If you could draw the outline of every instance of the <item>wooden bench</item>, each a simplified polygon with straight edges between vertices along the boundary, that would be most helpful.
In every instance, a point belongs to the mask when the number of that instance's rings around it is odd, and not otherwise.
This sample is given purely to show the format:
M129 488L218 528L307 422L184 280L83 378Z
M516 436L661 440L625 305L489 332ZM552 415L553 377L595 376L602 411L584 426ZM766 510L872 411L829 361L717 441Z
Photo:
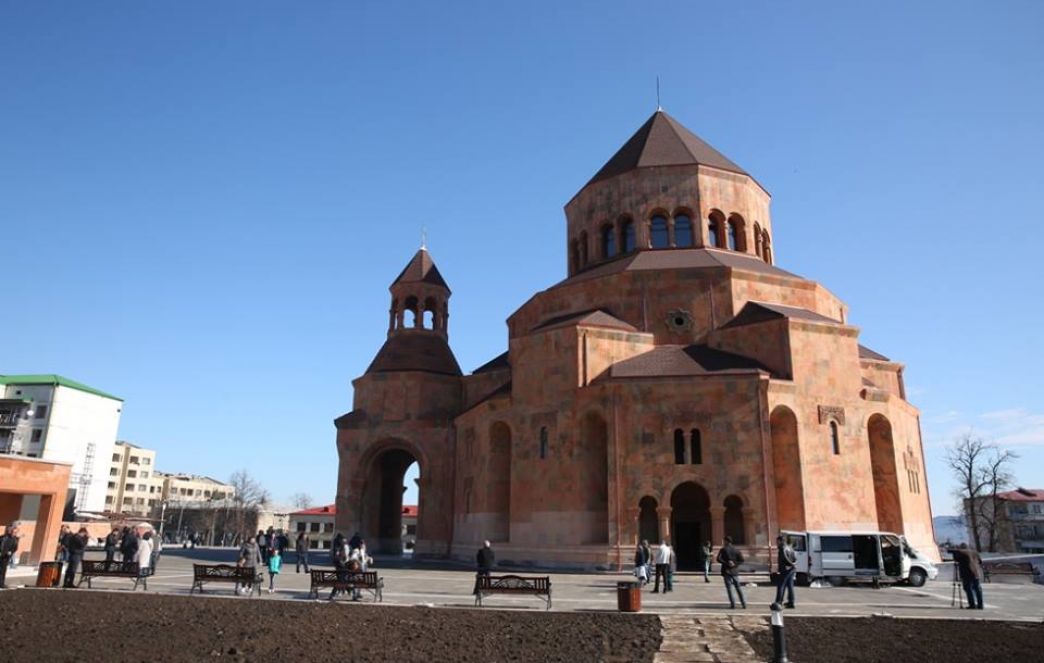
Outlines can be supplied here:
M479 575L477 579L474 591L476 599L475 604L482 607L483 597L494 594L533 595L545 601L546 609L550 609L552 604L551 595L551 582L549 577L526 577L515 575L503 575L499 576L485 575Z
M983 567L983 572L986 582L990 582L993 575L1010 575L1035 577L1037 574L1031 562L1015 561L984 561L982 565Z
M374 571L352 571L332 569L317 569L313 567L310 571L311 584L310 591L310 597L317 600L320 588L328 588L335 590L345 591L366 590L372 594L375 602L383 602L383 588L384 580Z
M202 593L204 584L210 582L218 582L233 583L237 586L242 585L252 585L252 592L260 596L263 577L258 568L231 565L225 564L211 565L193 564L193 583L190 594L198 589Z
M99 577L120 577L134 580L133 592L137 587L141 582L143 589L147 591L147 578L152 575L152 569L147 567L143 570L139 569L139 565L135 562L125 562L90 560L82 560L80 584L86 580L88 588L92 588L92 579Z

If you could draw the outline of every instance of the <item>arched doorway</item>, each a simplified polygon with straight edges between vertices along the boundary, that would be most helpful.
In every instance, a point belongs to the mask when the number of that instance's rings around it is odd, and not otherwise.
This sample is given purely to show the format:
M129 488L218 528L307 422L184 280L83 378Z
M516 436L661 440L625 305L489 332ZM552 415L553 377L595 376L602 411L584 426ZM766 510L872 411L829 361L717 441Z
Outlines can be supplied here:
M678 569L699 569L702 562L702 543L710 539L712 534L709 496L703 487L693 482L684 482L676 487L671 495L671 528L674 549L677 556Z
M743 502L741 498L735 495L729 495L724 501L724 531L725 535L731 537L734 544L741 545L746 545L744 516L743 513Z
M602 417L592 412L584 417L581 428L580 470L577 482L581 498L581 503L585 505L589 517L588 530L584 543L607 543L609 539L608 516L608 426Z
M869 420L867 425L878 527L879 530L903 534L903 519L899 492L897 470L891 424L883 415L875 414Z
M657 511L658 503L656 499L650 496L644 496L639 502L638 533L638 538L639 542L644 540L653 543L658 543L660 539L658 518Z
M407 469L416 464L421 472L417 458L410 452L400 448L390 448L378 454L371 462L364 489L361 512L362 535L369 551L397 555L403 553L404 530L403 525L403 512L404 494L408 491L405 482ZM417 505L421 505L421 496L418 491ZM418 526L422 516L418 511ZM346 536L351 536L352 532L346 532ZM418 490L420 482L418 477Z
M804 530L805 526L803 486L800 451L796 415L786 406L778 406L773 410L770 419L774 481L778 527L782 529Z
M509 540L511 488L511 429L505 422L495 422L490 427L489 436L490 448L489 465L490 479L489 508L492 514L491 527L488 538L493 541L505 542Z

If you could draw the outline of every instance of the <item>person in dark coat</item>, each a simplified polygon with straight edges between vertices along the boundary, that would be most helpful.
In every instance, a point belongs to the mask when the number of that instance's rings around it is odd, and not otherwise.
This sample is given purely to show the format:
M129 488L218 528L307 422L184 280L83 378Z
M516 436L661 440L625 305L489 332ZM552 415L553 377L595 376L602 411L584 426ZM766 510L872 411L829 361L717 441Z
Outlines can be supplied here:
M306 572L309 573L309 559L308 557L311 544L310 538L306 532L299 532L295 545L296 559L296 572L299 574L303 563Z
M65 544L67 556L68 556L64 582L64 588L75 588L74 582L76 573L80 566L87 546L88 536L88 532L86 528L81 528L77 533L66 538Z
M970 549L966 543L961 543L958 549L951 550L954 563L957 567L960 579L968 601L968 609L984 609L981 581L983 573L981 557L977 551Z
M490 540L485 540L482 547L476 554L477 572L476 583L474 593L478 594L478 586L479 578L485 576L489 576L496 563L495 558L495 554L492 548Z
M138 536L134 530L126 526L123 531L123 536L119 548L123 562L128 563L135 562L140 543Z
M777 562L779 581L775 598L775 603L782 603L785 591L788 599L785 604L785 608L795 608L795 593L794 589L796 574L796 564L797 558L794 550L780 533L777 537Z
M353 550L358 549L361 545L363 540L360 533L357 530L353 535L349 541L349 550Z
M119 527L113 526L111 532L105 537L104 545L106 568L110 566L114 560L115 554L118 548L120 533Z
M738 578L739 566L744 562L742 554L733 546L732 537L725 536L723 547L719 550L716 560L721 566L721 574L723 578L731 608L735 610L735 600L733 594L734 587L744 610L746 607L745 599Z
M63 524L60 529L56 554L55 561L63 562L67 561L68 557L67 544L69 537L73 535L70 528L66 525Z
M6 574L12 558L17 554L19 543L19 523L15 522L7 526L4 535L0 537L0 589L5 588Z

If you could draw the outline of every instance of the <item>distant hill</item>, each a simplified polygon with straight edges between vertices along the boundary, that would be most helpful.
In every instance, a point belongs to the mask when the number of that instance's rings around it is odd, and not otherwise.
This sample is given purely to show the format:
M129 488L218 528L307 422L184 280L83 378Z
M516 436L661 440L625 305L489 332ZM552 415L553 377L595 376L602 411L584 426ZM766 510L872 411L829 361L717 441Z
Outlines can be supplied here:
M933 524L935 531L935 538L937 543L957 543L968 542L968 533L962 516L938 516L933 518Z

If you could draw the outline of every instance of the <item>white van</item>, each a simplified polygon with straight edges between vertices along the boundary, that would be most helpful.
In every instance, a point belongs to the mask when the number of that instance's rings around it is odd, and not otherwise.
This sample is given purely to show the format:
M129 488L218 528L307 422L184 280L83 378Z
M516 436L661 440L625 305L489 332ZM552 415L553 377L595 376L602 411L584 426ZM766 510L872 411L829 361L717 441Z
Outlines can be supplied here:
M796 552L797 581L802 584L821 579L835 585L850 581L899 583L904 582L916 587L922 586L927 579L934 579L938 572L933 563L915 550L900 535L886 532L806 532L784 531L781 533Z

